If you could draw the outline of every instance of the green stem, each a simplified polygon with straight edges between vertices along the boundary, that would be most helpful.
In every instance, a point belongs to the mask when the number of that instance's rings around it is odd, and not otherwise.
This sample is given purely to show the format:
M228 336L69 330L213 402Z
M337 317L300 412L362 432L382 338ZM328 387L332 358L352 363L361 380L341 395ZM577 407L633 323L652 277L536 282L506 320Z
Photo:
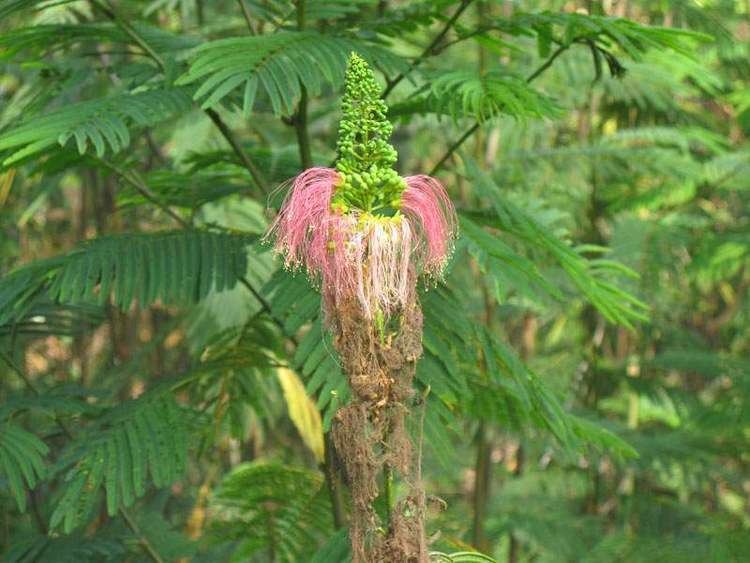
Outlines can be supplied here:
M446 22L444 26L435 38L411 64L408 69L398 75L394 78L387 81L387 84L381 96L382 98L386 98L400 82L427 58L433 54L436 48L461 15L472 2L474 0L463 0L456 11Z
M451 145L443 156L439 160L437 164L430 171L429 175L433 175L443 167L443 166L462 145L462 144L478 130L481 124L480 122L476 122L464 132L460 138ZM562 45L554 52L550 56L546 61L526 78L526 82L530 83L544 73L560 55L576 42L576 39L566 44Z
M388 529L390 529L394 504L394 479L393 468L387 463L384 468L384 492L386 507L386 522Z
M292 120L296 134L302 168L305 169L311 168L313 164L311 152L311 146L308 128L308 94L305 86L300 82L301 95L297 110ZM304 30L306 22L305 0L297 0L296 4L297 8L297 27L299 31Z

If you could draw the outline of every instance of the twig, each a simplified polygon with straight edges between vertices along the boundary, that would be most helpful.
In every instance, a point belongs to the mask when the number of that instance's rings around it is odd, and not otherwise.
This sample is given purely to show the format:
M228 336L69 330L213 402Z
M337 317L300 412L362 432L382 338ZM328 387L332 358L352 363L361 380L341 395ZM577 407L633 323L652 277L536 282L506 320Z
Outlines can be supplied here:
M252 25L252 21L250 12L246 5L245 6L244 0L236 0L239 5L244 17L246 24L251 35L257 35Z
M386 87L380 97L386 98L400 82L427 58L433 53L436 47L455 23L460 16L471 3L474 0L463 0L456 11L446 22L444 26L434 39L414 61L410 65L405 71L400 73L392 79L387 81Z
M101 11L111 20L117 25L140 47L154 60L162 71L166 68L163 60L158 54L140 34L123 18L114 10L114 8L105 1L99 0L91 0L91 3Z
M244 151L228 127L215 110L209 108L204 111L220 131L260 189L267 195L269 191L268 185L260 171ZM142 36L108 4L102 0L91 0L92 4L100 10L117 25L152 58L163 73L166 67L163 60Z
M432 169L429 174L434 175L451 157L471 135L477 131L481 125L480 122L476 122L464 132L458 140L453 143ZM526 78L526 83L529 84L545 72L560 55L574 44L576 40L562 45L551 54L548 59Z
M549 57L546 61L526 78L526 82L530 83L550 67L553 62L565 51L573 44L573 42L561 45L560 45Z
M260 171L255 164L244 151L239 143L234 136L230 129L215 110L209 108L204 111L216 126L224 137L258 186L265 195L269 195L270 191L268 184Z
M452 144L446 152L431 170L428 174L432 177L465 141L480 127L480 123L476 122L456 141Z
M312 168L312 161L310 137L308 130L308 94L305 86L300 82L301 95L297 110L292 120L295 129L302 167L304 169ZM305 9L305 0L296 0L297 20L297 27L299 31L304 30L306 22Z
M139 527L127 510L121 507L119 510L120 514L123 518L130 529L138 538L141 545L155 563L165 563L165 561L154 548L149 541L141 531Z
M161 202L158 197L154 194L135 172L131 174L117 166L102 159L98 159L104 166L112 171L132 186L145 198L167 214L172 218L183 228L189 228L190 224L180 216L167 205Z

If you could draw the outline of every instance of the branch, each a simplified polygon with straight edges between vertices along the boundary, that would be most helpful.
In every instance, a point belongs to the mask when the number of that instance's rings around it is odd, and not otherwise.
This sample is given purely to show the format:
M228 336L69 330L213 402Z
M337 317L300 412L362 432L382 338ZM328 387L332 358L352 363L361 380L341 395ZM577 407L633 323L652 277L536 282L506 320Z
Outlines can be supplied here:
M477 131L481 125L480 122L476 122L464 132L458 140L454 142L431 170L429 175L434 175L451 157L471 135ZM574 44L577 40L574 40L569 43L562 45L551 54L548 59L526 78L526 83L529 84L545 72L560 55Z
M204 111L216 126L224 137L258 186L265 195L269 195L270 191L268 184L260 171L255 164L244 151L232 132L216 111L209 108Z
M252 25L252 21L250 13L248 9L243 0L236 0L239 5L242 12L247 26L251 35L256 35L255 31Z
M456 11L446 22L443 28L433 40L415 60L411 64L409 68L392 79L387 81L386 87L380 97L386 98L399 83L428 57L432 55L436 47L445 36L460 16L471 3L474 0L462 0Z
M547 70L558 57L572 45L575 41L566 44L560 45L549 57L546 61L526 78L526 82L530 83Z
M165 69L165 65L163 60L144 38L130 25L126 19L122 18L106 0L91 0L92 4L101 11L118 26L140 47L154 60L163 72Z
M268 185L260 171L244 151L228 127L214 109L205 109L204 111L220 131L260 189L267 195L270 191ZM135 43L141 47L164 73L165 65L163 60L142 36L104 0L91 0L92 4L105 14L108 18L121 28Z
M190 228L189 223L182 218L178 213L171 209L168 205L161 202L158 198L139 177L134 171L132 175L115 165L110 163L103 159L99 158L99 162L112 171L132 186L145 198L167 214L172 218L183 228Z
M295 129L302 167L304 169L311 168L313 164L312 159L310 138L308 130L308 94L305 86L300 82L301 95L297 110L292 120ZM300 32L305 28L306 19L305 16L305 0L297 0L297 27Z
M446 152L428 174L432 177L458 149L471 135L479 129L481 123L476 122L456 141L452 144Z

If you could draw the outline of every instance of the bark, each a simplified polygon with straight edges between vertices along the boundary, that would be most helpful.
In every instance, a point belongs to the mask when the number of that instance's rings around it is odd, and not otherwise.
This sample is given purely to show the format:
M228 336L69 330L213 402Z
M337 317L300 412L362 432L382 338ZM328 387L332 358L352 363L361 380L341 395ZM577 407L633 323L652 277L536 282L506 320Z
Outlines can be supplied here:
M366 319L356 298L340 305L331 322L335 345L352 390L353 398L350 404L338 411L334 419L332 433L335 446L347 475L352 493L352 509L350 533L354 562L427 563L428 557L424 525L425 497L418 474L419 463L406 428L406 420L416 364L422 353L422 310L415 294L404 309L382 329ZM378 483L380 475L386 467L405 482L408 492L392 509L389 521L384 528L373 505L380 492Z

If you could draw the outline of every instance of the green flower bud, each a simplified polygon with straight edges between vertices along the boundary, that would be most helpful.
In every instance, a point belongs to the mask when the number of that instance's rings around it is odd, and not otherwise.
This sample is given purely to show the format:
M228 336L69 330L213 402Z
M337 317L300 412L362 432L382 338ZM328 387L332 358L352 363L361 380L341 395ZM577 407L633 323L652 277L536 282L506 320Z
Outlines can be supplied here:
M386 119L388 108L380 96L380 88L369 65L357 54L352 53L346 73L345 90L342 102L343 116L339 126L339 137L337 145L338 157L336 167L342 177L333 201L358 207L363 211L370 211L374 208L393 207L392 202L400 202L400 197L405 187L404 181L393 168L397 158L397 150L388 142L394 126Z

